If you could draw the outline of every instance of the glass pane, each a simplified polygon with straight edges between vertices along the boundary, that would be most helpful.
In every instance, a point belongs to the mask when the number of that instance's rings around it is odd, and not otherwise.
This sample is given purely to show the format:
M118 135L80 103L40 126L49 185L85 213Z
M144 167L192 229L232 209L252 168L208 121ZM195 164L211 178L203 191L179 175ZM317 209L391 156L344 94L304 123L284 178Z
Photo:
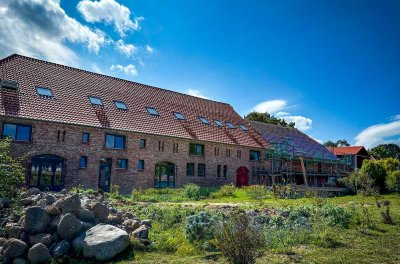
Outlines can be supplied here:
M139 160L138 165L138 170L143 170L144 168L144 161L143 160Z
M38 94L44 96L51 96L53 95L51 90L49 88L43 87L37 87L36 89Z
M147 107L149 108L146 108L149 114L150 113L152 115L159 115L159 114L155 108Z
M83 133L82 136L82 141L84 142L88 142L89 140L89 133Z
M241 130L248 131L248 129L245 125L241 125L239 126L243 129Z
M228 122L226 123L228 127L233 129L236 128L231 122Z
M106 135L106 148L114 148L114 144L115 136L111 135Z
M185 118L183 114L178 112L175 112L174 114L176 118L181 120L185 120Z
M42 164L41 170L40 181L40 186L43 187L47 187L51 186L52 172L52 164Z
M214 121L218 126L223 127L224 126L220 120L214 120Z
M118 101L114 101L115 105L118 109L125 110L127 110L127 107L125 103L123 102Z
M209 124L209 122L206 118L202 117L199 117L200 121L204 124Z
M62 164L63 166L62 162L60 162L56 164L56 168L54 178L54 184L52 185L57 186L61 186L62 180Z
M96 97L89 97L90 102L94 105L100 105L102 106L103 104L100 98Z
M114 148L123 149L125 146L125 137L121 136L115 136L115 144Z
M16 133L16 125L12 124L4 124L3 129L3 138L10 137L13 139L15 139Z
M85 157L80 157L80 168L86 168L87 166L87 158Z
M37 164L33 164L32 163L31 172L29 183L30 187L36 186L38 185L38 181L39 165Z
M19 141L30 141L31 127L27 126L18 126L17 131L17 138L15 138Z

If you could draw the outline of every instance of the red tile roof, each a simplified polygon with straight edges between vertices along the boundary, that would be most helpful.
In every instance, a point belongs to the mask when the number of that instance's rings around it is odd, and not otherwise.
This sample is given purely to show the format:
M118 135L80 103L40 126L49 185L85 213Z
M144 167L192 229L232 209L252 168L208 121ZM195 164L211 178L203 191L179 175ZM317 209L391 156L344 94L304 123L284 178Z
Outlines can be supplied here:
M17 97L3 90L0 102L2 106L0 114L42 120L91 126L161 135L254 147L266 147L267 143L261 138L251 125L239 116L229 104L209 100L108 76L14 54L0 61L0 80L13 80L19 82L19 93ZM36 94L36 86L49 87L53 93L53 98L43 98ZM223 128L219 127L211 120L220 120L224 123L229 121L236 125L236 129ZM88 96L96 96L102 99L104 107L94 106L89 102ZM122 101L128 106L128 111L117 110L113 102L115 100ZM160 114L159 116L152 116L146 111L146 107L155 107ZM177 120L173 114L175 111L180 112L186 117L186 121ZM211 125L205 125L200 122L198 115L207 118ZM246 132L239 128L240 123L247 125L250 131Z
M362 146L349 146L347 147L329 147L328 149L333 153L336 155L355 155L359 153L364 147Z

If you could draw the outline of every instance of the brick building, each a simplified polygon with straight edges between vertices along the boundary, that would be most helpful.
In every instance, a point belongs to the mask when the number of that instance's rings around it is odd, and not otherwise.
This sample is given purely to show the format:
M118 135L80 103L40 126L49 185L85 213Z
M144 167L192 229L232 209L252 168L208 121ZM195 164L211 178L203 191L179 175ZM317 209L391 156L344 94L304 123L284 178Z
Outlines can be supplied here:
M216 186L228 183L245 185L258 180L249 169L264 163L261 157L266 154L267 141L247 122L240 117L230 105L200 98L65 66L18 55L12 55L0 60L1 112L0 122L2 138L9 137L13 139L11 151L14 156L23 156L23 163L26 168L26 182L28 186L54 190L76 186L87 188L101 188L107 191L111 185L118 185L122 193L130 193L133 188L166 187L181 186L191 182L206 186Z

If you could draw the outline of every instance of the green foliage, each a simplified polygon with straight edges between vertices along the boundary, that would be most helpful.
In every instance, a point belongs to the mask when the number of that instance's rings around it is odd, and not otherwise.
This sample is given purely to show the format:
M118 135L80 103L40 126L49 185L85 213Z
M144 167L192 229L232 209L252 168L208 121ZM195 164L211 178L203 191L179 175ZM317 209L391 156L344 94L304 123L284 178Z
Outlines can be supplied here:
M189 216L185 227L185 235L187 240L191 242L195 241L204 240L209 240L214 238L215 228L217 221L217 215L213 214L202 211L197 214Z
M389 200L385 200L381 201L376 200L376 204L378 209L380 213L382 222L386 224L393 224L393 222L390 210L390 202Z
M400 146L396 144L381 144L369 150L369 154L378 159L389 158L393 158L400 159Z
M343 207L330 204L326 204L321 207L322 216L323 216L326 220L327 225L333 227L339 227L348 228L351 221L352 215L350 211Z
M247 196L252 199L257 199L255 200L270 198L272 195L272 193L266 186L262 185L250 185L248 186L244 186L243 189L246 193Z
M389 191L396 192L400 194L400 170L398 170L390 172L386 180L386 185Z
M200 188L198 185L191 183L186 185L185 184L183 191L186 197L190 200L196 200L196 201L200 199L201 193Z
M131 197L132 201L147 202L181 202L187 200L187 197L186 197L181 189L162 188L160 189L150 188L148 189L135 189L132 193Z
M7 138L0 141L0 196L15 197L18 192L18 188L23 184L24 180L24 170L20 163L18 159L11 157L9 150L10 149L11 141L9 138Z
M236 196L235 192L236 188L233 184L229 184L222 186L219 190L215 192L210 194L210 198L217 199L217 198L232 197L236 197Z
M338 140L335 142L334 142L330 140L326 141L323 145L326 147L337 147L350 146L350 144L346 141L348 140L343 139L342 140Z
M277 118L267 112L263 113L261 113L253 111L247 115L244 116L245 119L255 121L266 123L268 124L279 125L286 127L295 127L295 122L293 122L287 123L285 119Z
M361 173L365 175L369 175L374 181L375 185L379 187L382 192L386 189L385 186L385 182L387 174L385 167L380 163L376 161L366 159L363 163L361 169Z
M384 158L386 159L382 159L375 161L378 163L382 165L385 169L388 174L393 171L398 170L400 170L400 161L399 159L391 158Z
M357 169L355 171L348 176L339 180L339 182L348 188L354 193L357 193L366 196L375 195L378 191L373 178L368 174L364 173Z

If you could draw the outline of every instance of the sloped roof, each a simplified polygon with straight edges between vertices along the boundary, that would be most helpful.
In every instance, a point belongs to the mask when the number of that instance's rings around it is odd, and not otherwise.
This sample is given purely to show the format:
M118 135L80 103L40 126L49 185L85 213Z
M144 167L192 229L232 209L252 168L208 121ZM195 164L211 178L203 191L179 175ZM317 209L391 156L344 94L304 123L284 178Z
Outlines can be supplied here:
M364 147L362 146L348 146L344 147L330 147L329 150L336 155L355 155L359 153L360 151L364 149Z
M255 121L249 121L252 125L260 134L273 148L277 154L292 155L299 157L328 160L338 160L338 158L329 151L322 145L310 137L295 128L284 127L279 125L275 125L263 123Z
M1 99L1 114L26 118L114 129L154 134L207 141L255 147L265 147L267 144L247 122L239 116L229 104L208 100L142 84L44 61L15 54L0 60L0 79L17 81L19 85L19 95L12 95L3 89ZM36 92L35 86L43 86L51 89L54 96L50 98L39 97ZM236 125L236 129L223 128L219 127L211 120L220 120L224 123L229 121ZM89 101L88 96L96 96L102 99L104 107L94 106ZM122 101L128 106L128 111L123 111L116 109L113 100ZM160 114L159 116L152 116L146 111L146 107L155 107ZM180 112L186 117L186 121L177 120L173 114L175 111ZM199 115L207 118L211 125L204 125L198 120ZM246 132L239 128L239 124L246 124L250 130Z

